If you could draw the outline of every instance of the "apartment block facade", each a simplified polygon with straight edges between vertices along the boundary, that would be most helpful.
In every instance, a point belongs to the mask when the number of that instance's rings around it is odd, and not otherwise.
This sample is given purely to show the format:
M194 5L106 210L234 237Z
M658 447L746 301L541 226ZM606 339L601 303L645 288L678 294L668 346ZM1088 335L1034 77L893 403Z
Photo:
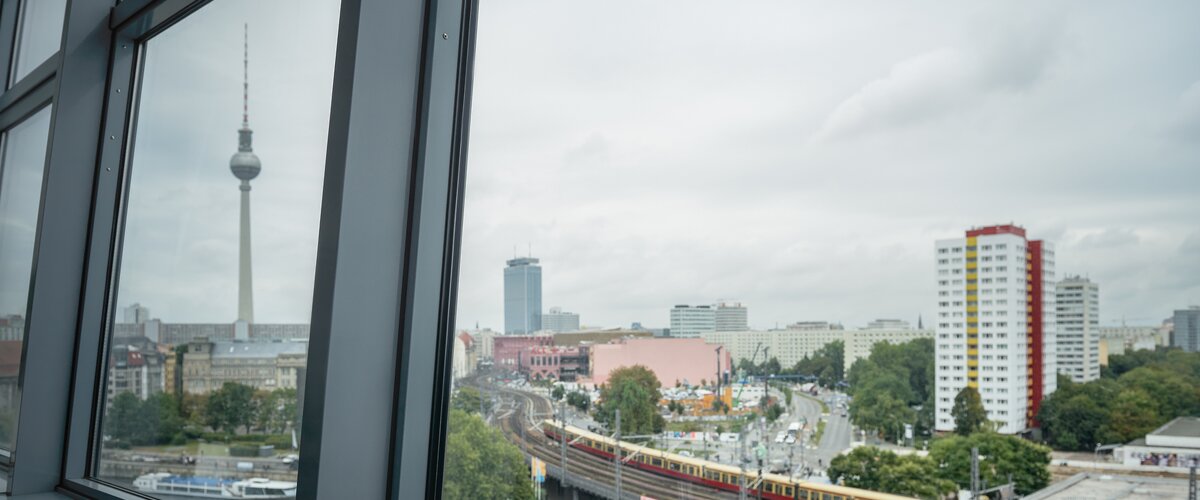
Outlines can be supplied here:
M955 430L951 411L955 396L965 387L975 388L979 392L989 419L998 425L998 431L1007 434L1020 433L1037 426L1035 418L1042 399L1055 390L1057 369L1054 253L1050 242L1026 239L1026 231L1018 225L1000 225L968 230L963 238L939 240L936 244L937 317L935 322L936 430L946 432Z
M1058 371L1071 377L1073 382L1086 382L1100 377L1099 295L1099 285L1087 278L1078 276L1071 276L1059 282L1056 288L1057 350Z

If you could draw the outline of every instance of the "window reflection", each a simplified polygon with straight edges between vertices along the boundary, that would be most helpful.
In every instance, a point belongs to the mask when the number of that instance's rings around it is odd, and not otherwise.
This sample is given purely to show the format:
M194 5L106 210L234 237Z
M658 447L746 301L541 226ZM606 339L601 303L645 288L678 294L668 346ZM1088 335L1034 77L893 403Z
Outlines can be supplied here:
M27 311L42 183L50 124L51 108L47 106L29 118L8 130L3 136L3 155L0 161L0 450L13 451L21 396L18 382L20 374Z
M20 6L20 23L15 47L11 83L15 83L28 74L35 68L60 49L65 17L67 0L24 0Z
M157 497L289 498L295 496L311 303L338 11L337 1L313 0L302 2L213 2L147 42L119 261L120 268L110 327L97 477Z

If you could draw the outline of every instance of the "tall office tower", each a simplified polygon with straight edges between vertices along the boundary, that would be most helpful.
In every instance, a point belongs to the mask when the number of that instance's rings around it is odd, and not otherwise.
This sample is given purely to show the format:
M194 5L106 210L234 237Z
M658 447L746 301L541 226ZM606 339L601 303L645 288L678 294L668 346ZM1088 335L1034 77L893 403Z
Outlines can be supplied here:
M1171 346L1179 348L1186 352L1200 352L1200 306L1193 306L1187 309L1175 310L1173 318L1173 333L1171 336Z
M248 25L245 27L244 42L243 121L238 133L239 141L238 152L233 155L230 161L230 168L234 176L240 180L241 199L240 204L239 259L238 321L245 331L245 325L253 322L250 215L250 181L259 175L262 164L252 148L252 132L248 124Z
M716 311L712 306L706 305L691 306L687 305L675 305L670 312L670 337L692 338L699 337L700 333L716 331Z
M564 312L560 307L551 307L548 313L542 315L542 328L549 331L558 332L567 332L578 331L580 327L579 313Z
M507 261L507 266L504 271L505 330L505 334L525 334L542 330L542 272L538 259L531 257L519 257Z
M1057 348L1057 363L1059 372L1066 374L1075 382L1085 382L1099 378L1100 374L1099 297L1098 284L1079 276L1070 276L1059 282L1056 288Z
M951 409L956 395L965 387L978 389L989 420L999 423L999 432L1009 434L1019 433L1036 426L1035 417L1042 399L1056 389L1055 308L1054 256L1049 242L1027 239L1023 227L1003 225L968 230L964 238L940 240L936 242L938 314L935 331L936 431L954 431Z
M739 302L731 302L719 301L716 307L715 314L715 331L748 331L748 315L747 308Z

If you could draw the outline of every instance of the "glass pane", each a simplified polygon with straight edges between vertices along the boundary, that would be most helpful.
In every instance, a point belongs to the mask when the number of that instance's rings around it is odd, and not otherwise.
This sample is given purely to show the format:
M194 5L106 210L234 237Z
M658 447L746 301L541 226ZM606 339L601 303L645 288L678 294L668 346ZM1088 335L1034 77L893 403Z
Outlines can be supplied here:
M10 82L14 84L60 49L65 17L67 0L24 0L20 7L20 24L14 52L13 73Z
M21 371L22 353L36 234L50 126L51 107L47 106L6 132L3 137L3 155L0 159L0 462L10 458L14 445L21 396L18 381Z
M1015 495L1028 495L1062 472L1021 436L1096 460L1181 468L1197 454L1171 452L1159 427L1200 410L1200 333L1200 195L1200 57L1199 2L1169 2L1150 9L1118 3L946 5L927 10L878 1L869 9L837 2L681 2L508 0L481 4L452 369L455 379L446 451L445 498L498 496L572 498L576 492L661 498L734 498L742 486L815 498L875 497L825 487L831 483L920 498L948 496L969 485L969 450L978 443L988 489L1015 480ZM1001 472L994 461L998 450L1027 449L1031 466ZM1121 453L1096 445L1134 442ZM562 489L564 455L570 486Z
M165 497L230 496L237 498L281 498L295 495L312 295L339 4L331 0L239 2L230 0L212 2L147 42L119 261L119 278L113 301L97 477L152 495Z

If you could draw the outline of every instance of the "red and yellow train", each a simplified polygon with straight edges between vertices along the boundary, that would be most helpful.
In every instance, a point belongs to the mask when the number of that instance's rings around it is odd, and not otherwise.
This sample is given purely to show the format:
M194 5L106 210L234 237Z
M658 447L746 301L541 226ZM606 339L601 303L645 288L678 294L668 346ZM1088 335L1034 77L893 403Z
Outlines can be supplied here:
M557 421L545 420L542 426L545 436L556 441L565 438L570 446L612 460L619 445L624 464L654 473L719 489L737 492L743 483L743 472L737 467L667 452L626 442L619 442L609 437L572 426L561 426ZM749 470L744 473L747 494L757 498L761 490L762 498L776 500L911 500L906 497L841 486L792 480L785 475L766 473L760 478L758 472Z

